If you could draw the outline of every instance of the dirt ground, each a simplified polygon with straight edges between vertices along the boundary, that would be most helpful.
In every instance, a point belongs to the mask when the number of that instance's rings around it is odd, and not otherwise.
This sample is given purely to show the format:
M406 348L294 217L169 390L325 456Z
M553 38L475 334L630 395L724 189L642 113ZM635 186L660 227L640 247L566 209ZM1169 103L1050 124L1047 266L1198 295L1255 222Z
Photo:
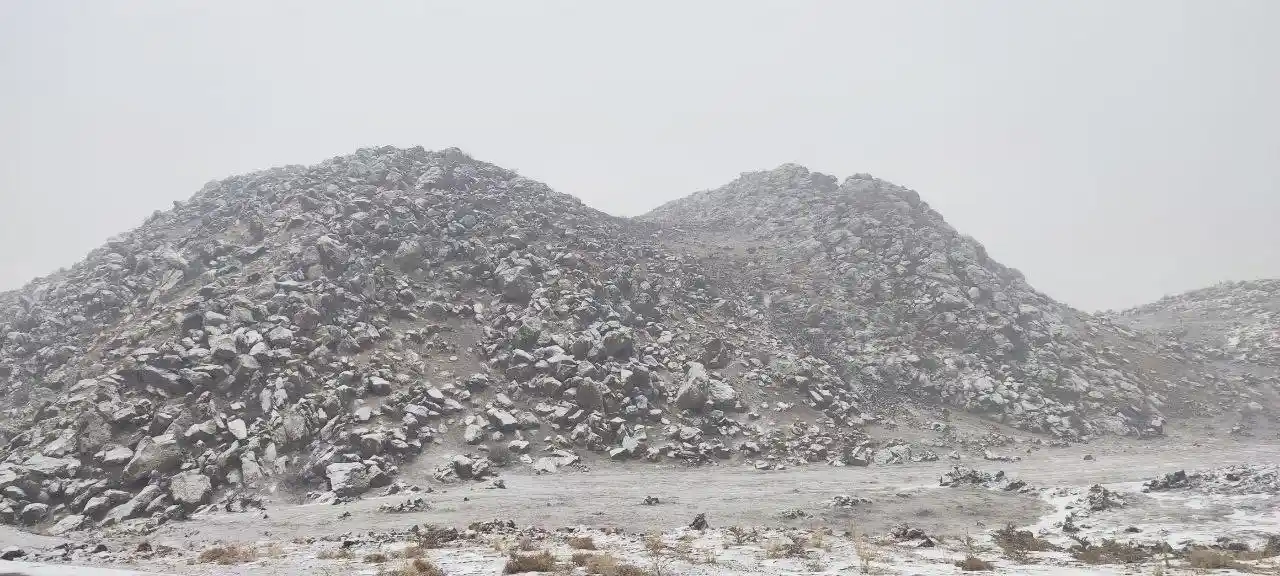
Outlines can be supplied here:
M1138 441L1116 437L1063 448L1047 448L1024 443L991 450L996 454L1021 457L1015 462L988 461L970 454L958 460L841 468L821 464L764 472L742 464L695 467L639 463L597 463L591 471L564 470L545 476L504 470L505 489L490 489L488 483L441 484L428 475L429 466L406 467L400 478L404 483L433 488L433 492L362 499L344 504L287 504L288 498L275 498L266 512L216 513L162 526L155 534L99 539L85 532L71 535L104 543L112 550L131 550L143 541L193 553L226 542L290 543L407 529L417 523L464 527L473 522L499 519L549 530L578 527L606 533L613 528L632 534L679 531L698 513L705 513L713 528L756 527L884 534L902 522L925 528L931 533L955 538L986 533L1005 525L1040 526L1060 512L1043 492L1015 493L983 488L947 488L938 486L938 476L956 464L991 472L1000 470L1037 488L1084 487L1097 483L1118 486L1135 484L1171 471L1211 468L1235 463L1280 463L1280 440L1270 431L1251 437L1229 436L1210 421L1186 425L1166 438ZM1131 507L1116 513L1109 523L1117 530L1134 523L1159 532L1161 525L1189 530L1208 521L1230 524L1234 518L1280 517L1279 499L1253 501L1244 508L1227 501L1203 505L1136 496ZM137 563L138 568L173 573L228 574L296 574L293 559L231 568L167 561ZM490 564L500 562L503 554L491 551L449 555L459 573L496 573ZM68 540L0 529L0 545L48 549ZM431 508L422 512L386 513L378 506L397 503L411 496L423 496ZM830 506L834 497L843 495L868 499L872 502L844 508ZM292 551L302 562L317 562L314 549ZM641 505L647 495L659 498L659 505ZM377 573L368 567L335 573Z
M784 523L805 527L824 526L842 530L854 525L868 533L881 533L900 523L925 520L939 533L958 534L1011 523L1029 524L1046 511L1038 496L971 488L939 488L938 477L956 463L987 471L1000 470L1040 487L1142 481L1173 470L1206 468L1236 463L1280 461L1280 443L1230 437L1208 438L1191 443L1179 437L1145 441L1110 439L1092 444L1034 450L1017 463L972 459L847 468L816 465L777 471L760 471L747 467L708 466L695 468L639 464L604 467L586 472L566 471L552 475L503 474L507 489L489 489L482 483L443 486L423 477L402 477L405 483L436 487L437 492L425 495L432 509L421 512L390 514L377 510L380 505L405 500L405 495L363 499L342 505L316 504L270 507L266 513L216 514L166 526L148 538L155 540L176 539L188 542L249 539L266 536L278 539L405 528L419 522L460 527L479 520L510 519L518 525L553 529L577 525L640 532L671 529L687 524L696 513L706 513L713 526L774 526ZM837 512L827 506L837 494L871 499L872 503ZM804 510L809 516L785 522L779 515L784 510ZM640 505L646 496L659 497L659 506Z

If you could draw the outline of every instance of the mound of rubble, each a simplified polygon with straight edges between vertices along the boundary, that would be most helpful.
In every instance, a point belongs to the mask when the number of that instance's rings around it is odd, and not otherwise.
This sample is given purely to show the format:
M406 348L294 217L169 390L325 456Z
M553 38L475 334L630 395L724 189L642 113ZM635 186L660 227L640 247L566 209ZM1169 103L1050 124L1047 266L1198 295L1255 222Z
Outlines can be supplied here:
M1148 364L1174 365L1175 370L1166 374L1181 399L1167 409L1182 404L1190 414L1220 418L1224 413L1237 412L1240 421L1233 433L1248 434L1252 421L1258 418L1280 419L1280 414L1274 410L1280 399L1280 279L1224 283L1208 288L1168 297L1139 308L1097 316L1097 321L1132 336L1130 344L1140 351Z
M428 451L442 481L490 480L505 467L523 466L542 474L581 464L585 451L616 460L743 461L762 469L809 463L848 465L934 459L936 454L901 444L874 449L862 427L899 402L946 402L1031 430L1072 438L1102 433L1159 433L1161 395L1106 345L1093 343L1091 321L1035 292L1015 272L991 260L977 243L959 235L911 191L860 174L843 182L792 165L752 175L633 220L610 217L546 186L459 152L368 148L312 166L286 166L211 182L193 196L91 252L82 262L0 297L0 520L60 531L133 523L148 526L279 490L334 501L393 484L404 462Z
M1233 360L1280 368L1280 280L1256 280L1243 282L1229 282L1203 289L1163 298L1153 303L1119 313L1117 317L1137 327L1173 335L1177 343L1190 348L1208 358L1219 360Z
M1188 473L1181 470L1167 474L1144 483L1143 492L1157 492L1184 489L1191 489L1212 494L1233 495L1264 494L1280 495L1280 465L1268 464L1235 465Z
M995 490L1027 492L1033 490L1025 481L1008 476L1003 470L992 473L957 465L949 471L942 474L939 479L939 486L954 488L972 486Z
M812 353L859 383L876 399L894 395L931 399L986 414L1018 427L1072 437L1107 431L1137 433L1160 427L1161 390L1151 389L1143 372L1108 351L1085 316L1033 290L1018 272L993 261L979 243L955 231L913 191L860 173L843 181L790 164L772 171L749 173L722 188L698 193L657 208L642 219L677 228L689 244L702 243L707 267L727 284L746 288L747 317L765 316L779 332L790 333Z

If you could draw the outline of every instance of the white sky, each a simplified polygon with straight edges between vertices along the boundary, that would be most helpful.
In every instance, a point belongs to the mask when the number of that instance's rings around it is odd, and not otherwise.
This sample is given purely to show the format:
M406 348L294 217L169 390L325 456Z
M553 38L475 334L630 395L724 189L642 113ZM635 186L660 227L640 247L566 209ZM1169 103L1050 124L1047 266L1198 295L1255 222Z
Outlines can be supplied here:
M191 2L0 0L0 288L11 288L79 259L84 253L215 178L280 164L315 162L369 145L456 147L539 180L609 213L634 216L670 199L727 182L741 173L793 161L840 177L865 171L917 190L957 228L983 242L994 257L1025 272L1032 284L1060 300L1087 309L1129 306L1222 280L1280 276L1280 2L1133 0L646 2Z

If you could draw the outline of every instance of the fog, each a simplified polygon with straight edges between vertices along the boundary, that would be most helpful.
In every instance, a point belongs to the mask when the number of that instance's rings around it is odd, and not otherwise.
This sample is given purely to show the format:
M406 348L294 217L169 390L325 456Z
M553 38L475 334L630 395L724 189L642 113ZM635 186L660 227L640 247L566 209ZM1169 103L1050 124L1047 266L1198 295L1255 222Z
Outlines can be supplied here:
M1224 280L1280 276L1280 186L1280 36L1280 2L1202 1L724 2L80 2L12 0L0 4L0 290L75 263L88 251L219 177L287 163L312 163L368 145L460 147L478 158L511 168L614 215L637 215L663 202L729 181L740 173L795 162L839 177L865 171L916 190L955 227L984 243L995 258L1024 272L1033 286L1082 309L1127 307Z

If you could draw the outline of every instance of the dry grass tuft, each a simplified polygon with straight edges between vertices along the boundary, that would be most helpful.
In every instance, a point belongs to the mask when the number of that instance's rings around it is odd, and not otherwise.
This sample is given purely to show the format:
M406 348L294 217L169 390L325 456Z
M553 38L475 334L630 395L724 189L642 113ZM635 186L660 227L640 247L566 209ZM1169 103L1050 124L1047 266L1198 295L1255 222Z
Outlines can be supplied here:
M567 543L571 548L579 550L596 550L597 548L592 537L588 536L575 536L568 538Z
M743 545L747 543L751 543L758 542L760 537L759 532L753 528L749 530L736 526L732 526L727 529L729 534L733 537L735 545Z
M807 556L808 539L801 535L787 535L789 541L785 542L776 542L770 545L766 551L768 558L803 558Z
M1039 538L1029 530L1019 530L1010 523L1004 528L994 532L994 541L1002 550L1007 558L1020 563L1026 563L1030 561L1030 552L1058 550L1058 547L1047 541Z
M443 570L433 563L423 559L419 558L413 560L402 566L389 571L385 571L379 572L380 576L446 576Z
M598 554L578 553L573 555L573 562L580 566L584 566L588 574L603 576L655 576L652 571L630 564L621 563L615 558L607 554Z
M222 565L229 565L250 562L256 560L258 556L257 552L253 547L237 544L231 544L223 546L216 546L205 550L200 553L197 560L202 563L214 563Z
M1081 538L1075 538L1078 543L1069 550L1073 558L1084 563L1093 565L1110 564L1135 564L1142 563L1164 552L1156 546L1143 546L1132 543L1122 543L1112 539L1103 539L1097 544L1092 544Z
M511 553L504 567L503 574L513 574L525 572L549 572L555 570L556 566L556 561L554 556L548 551L545 550L539 553L529 554Z
M1205 548L1192 550L1187 557L1188 564L1193 568L1205 570L1230 569L1241 571L1249 571L1251 567L1238 561L1235 554L1225 551Z
M350 549L344 548L339 548L335 550L323 550L317 554L317 558L322 559L349 559L353 558L353 554Z
M988 561L983 560L971 554L966 556L963 560L957 561L956 564L962 571L989 571L994 569L994 564Z

